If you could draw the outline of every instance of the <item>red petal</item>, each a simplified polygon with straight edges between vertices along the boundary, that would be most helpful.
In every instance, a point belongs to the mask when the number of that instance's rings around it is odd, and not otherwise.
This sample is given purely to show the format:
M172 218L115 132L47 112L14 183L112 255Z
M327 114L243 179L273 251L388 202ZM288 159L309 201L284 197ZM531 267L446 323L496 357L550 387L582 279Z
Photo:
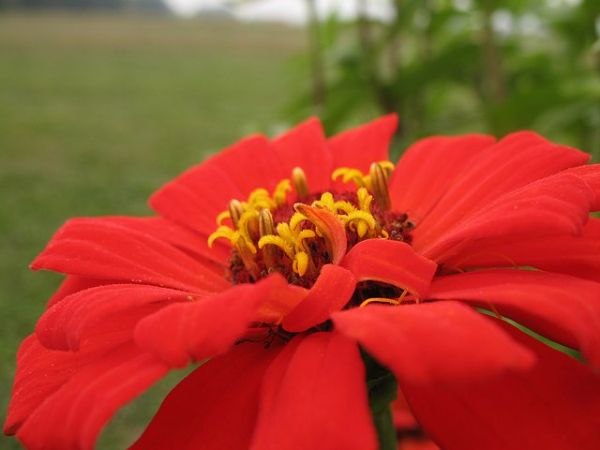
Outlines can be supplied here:
M366 124L345 131L329 139L329 145L332 151L334 167L348 167L360 169L363 173L368 173L371 163L389 159L389 147L398 124L398 118L396 114L389 114Z
M229 202L233 199L246 200L251 191L258 188L273 189L278 181L289 175L283 171L278 161L273 148L264 136L255 135L244 139L220 152L198 165L183 173L177 178L164 186L150 198L151 207L161 215L182 225L207 235L213 232L216 227L215 219L219 213L227 209Z
M516 450L529 449L562 450L569 449L594 450L600 447L600 378L579 362L538 342L506 324L497 323L521 345L536 354L537 364L528 372L502 372L492 377L474 379L469 383L455 383L451 380L425 385L401 381L403 391L413 411L428 434L445 450Z
M594 164L590 165L581 166L569 169L569 173L575 174L576 175L588 183L595 193L595 200L593 206L594 211L600 211L600 164Z
M457 179L465 169L468 169L473 158L481 154L484 149L494 144L495 140L491 135L469 135L452 137L448 136L437 136L423 139L408 148L399 161L391 177L389 190L394 210L407 212L414 223L419 223L437 203L447 190Z
M146 233L156 237L161 240L170 244L195 258L200 257L216 263L215 269L220 273L223 273L222 267L228 266L228 259L231 255L231 249L224 245L220 245L218 240L211 249L208 246L207 236L195 233L174 223L159 217L138 217L118 216L102 217L103 220Z
M134 346L123 346L105 354L91 362L73 375L37 408L23 424L17 433L18 438L28 448L92 449L101 429L116 411L149 387L166 373L167 367L148 355L140 353Z
M422 254L439 262L444 261L447 256L460 254L460 246L470 241L485 243L486 239L502 237L510 239L514 236L565 235L575 235L581 233L582 228L587 221L594 195L587 184L572 174L563 173L537 181L503 196L462 220L452 228L445 231L433 241L428 241L415 231L413 245Z
M280 324L283 320L307 295L310 290L294 285L288 285L283 288L279 288L269 292L264 295L256 316L256 321L261 323Z
M409 380L416 383L432 383L450 380L466 383L483 376L514 369L527 369L533 362L532 355L480 314L457 302L438 302L392 307L375 305L334 314L332 318L337 329L344 334L355 339L383 364L391 369L400 380Z
M100 429L116 410L145 389L166 372L166 367L147 355L143 355L128 342L127 333L88 342L79 352L68 352L49 350L39 344L34 335L25 340L19 349L15 381L7 419L4 425L4 432L13 435L16 431L20 440L29 448L91 448Z
M298 336L288 344L265 373L256 428L251 450L275 449L280 450L315 449L373 450L377 448L377 441L368 406L364 367L356 344L336 333L317 333L306 336Z
M138 283L165 286L188 291L201 290L219 291L229 286L224 278L194 259L154 236L100 219L73 219L68 222L57 232L48 245L32 264L34 270L45 269L83 277L124 281L128 283Z
M471 160L468 169L464 171L446 191L414 233L415 243L421 247L437 238L459 222L501 196L534 181L556 173L567 168L583 164L589 159L589 155L571 148L552 144L539 136L529 132L519 132L506 137Z
M326 210L313 207L303 204L296 205L297 210L309 219L319 230L327 240L328 244L331 248L329 250L333 264L338 264L346 253L347 245L347 239L344 224L331 213Z
M437 267L435 263L417 254L408 244L396 241L380 239L371 239L360 242L354 246L344 258L341 264L352 272L356 277L358 281L373 280L390 284L405 289L421 298L425 296Z
M214 358L198 368L183 380L166 398L152 421L142 436L131 448L132 450L151 449L196 449L213 450L248 449L253 432L258 408L259 390L266 370L271 361L279 353L279 348L265 349L262 344L243 344L222 356Z
M108 331L133 329L138 320L174 302L180 302L192 300L195 296L207 294L195 294L152 286L128 285L113 284L84 290L69 296L46 311L39 320L36 327L36 333L41 343L48 348L60 350L78 350L82 339L91 334L97 334Z
M437 445L427 438L412 438L408 437L410 438L403 439L399 444L397 450L439 450L441 449Z
M315 192L327 190L331 183L330 178L332 170L332 157L320 121L316 118L311 118L277 138L272 143L284 169L284 177L289 178L294 167L300 167L305 173L310 191Z
M347 270L339 266L328 264L322 267L319 277L306 296L283 320L282 326L288 331L293 332L301 332L309 329L314 326L326 321L334 311L338 311L344 307L351 298L355 288L356 281L354 275Z
M589 361L600 367L600 284L565 275L527 270L487 270L435 278L428 297L436 299L453 299L466 301L480 307L493 309L502 315L508 317L546 337L574 348L580 348Z
M393 418L394 425L396 429L400 431L404 430L408 430L418 428L418 424L407 403L401 391L398 391L397 398L392 402L391 406Z
M50 298L46 306L49 308L63 300L67 296L85 289L87 289L98 286L111 284L114 283L108 280L103 280L74 276L70 275L65 278L55 293Z
M580 236L521 236L506 238L487 239L483 242L471 242L461 247L460 254L449 258L444 262L445 266L459 270L475 267L498 267L507 266L512 267L527 266L554 272L558 272L595 280L600 282L600 219L590 218L584 227Z
M199 361L225 352L242 336L251 322L256 320L260 304L287 287L287 281L277 274L257 283L238 285L218 294L191 302L174 304L140 321L135 330L135 339L139 346L153 353L173 367L184 367L192 360Z

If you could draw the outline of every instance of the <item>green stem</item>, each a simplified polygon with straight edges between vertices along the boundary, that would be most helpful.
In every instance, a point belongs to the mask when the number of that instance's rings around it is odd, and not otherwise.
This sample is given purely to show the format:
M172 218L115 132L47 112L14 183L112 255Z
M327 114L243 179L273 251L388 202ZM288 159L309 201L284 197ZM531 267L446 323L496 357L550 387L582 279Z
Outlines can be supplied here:
M396 431L393 422L391 407L391 403L396 399L397 393L397 383L392 373L386 368L382 366L366 352L363 350L362 355L365 364L367 375L367 383L370 407L373 422L377 432L379 443L379 450L396 450L397 444Z
M396 450L397 446L396 431L393 422L391 408L389 405L386 409L377 413L373 413L373 420L377 432L379 443L379 450Z

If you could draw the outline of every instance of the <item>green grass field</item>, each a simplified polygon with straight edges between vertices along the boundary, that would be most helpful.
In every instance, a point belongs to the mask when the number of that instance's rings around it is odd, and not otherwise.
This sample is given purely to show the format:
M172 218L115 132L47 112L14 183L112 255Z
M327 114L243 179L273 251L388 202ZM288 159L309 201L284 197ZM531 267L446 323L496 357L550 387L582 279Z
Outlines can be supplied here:
M304 41L303 31L281 27L177 20L168 18L91 16L32 16L0 15L0 387L0 400L5 411L13 376L15 355L19 341L30 332L61 277L48 273L32 273L26 268L53 233L68 217L116 214L146 215L146 198L163 183L217 149L254 130L272 133L284 125L280 117L295 75L287 60L302 50ZM175 374L121 413L103 435L98 448L123 448L133 440L159 403L159 398L182 374ZM19 448L15 440L1 437L0 448Z

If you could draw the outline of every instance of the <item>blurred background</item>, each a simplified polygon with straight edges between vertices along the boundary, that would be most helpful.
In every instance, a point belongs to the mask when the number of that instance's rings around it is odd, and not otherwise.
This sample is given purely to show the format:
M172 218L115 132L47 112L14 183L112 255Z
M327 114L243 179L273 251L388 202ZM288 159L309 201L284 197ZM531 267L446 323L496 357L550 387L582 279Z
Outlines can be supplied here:
M499 136L517 129L530 128L562 143L574 145L600 158L600 1L594 0L157 0L0 0L0 400L5 411L11 387L17 343L31 331L49 295L61 279L52 273L31 274L26 267L58 227L69 217L123 214L149 215L145 202L151 192L189 166L247 133L258 131L273 135L314 113L322 117L329 134L388 112L399 112L402 121L395 143L396 154L420 137L435 133L489 132ZM137 436L167 390L183 375L175 374L121 412L101 437L99 448L124 448ZM0 448L19 448L14 440L1 437Z

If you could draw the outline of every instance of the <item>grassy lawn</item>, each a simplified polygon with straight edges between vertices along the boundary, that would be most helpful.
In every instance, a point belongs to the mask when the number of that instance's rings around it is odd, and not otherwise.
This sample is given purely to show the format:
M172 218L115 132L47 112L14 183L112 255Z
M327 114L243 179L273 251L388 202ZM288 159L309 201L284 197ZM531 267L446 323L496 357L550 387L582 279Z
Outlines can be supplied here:
M50 294L61 278L51 273L29 273L27 266L54 232L69 217L117 214L148 215L146 199L155 188L212 152L253 130L271 133L282 126L281 113L293 75L288 64L289 57L303 50L303 31L271 26L207 23L164 18L93 16L0 16L0 206L0 387L0 400L5 411L14 370L15 351L20 340L30 333ZM100 448L123 448L133 440L157 405L160 397L182 374L175 374L122 412L101 438ZM18 448L16 441L1 437L0 448Z

